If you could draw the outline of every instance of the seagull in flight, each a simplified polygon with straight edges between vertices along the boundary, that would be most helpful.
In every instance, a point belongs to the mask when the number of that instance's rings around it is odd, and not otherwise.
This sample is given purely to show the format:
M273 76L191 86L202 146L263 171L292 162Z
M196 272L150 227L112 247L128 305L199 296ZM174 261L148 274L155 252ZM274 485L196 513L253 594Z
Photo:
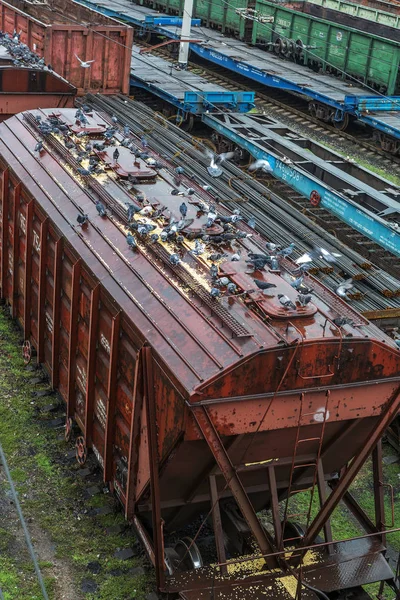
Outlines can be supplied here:
M83 61L75 54L75 56L80 63L81 67L84 68L89 68L91 67L91 63L95 62L95 60Z

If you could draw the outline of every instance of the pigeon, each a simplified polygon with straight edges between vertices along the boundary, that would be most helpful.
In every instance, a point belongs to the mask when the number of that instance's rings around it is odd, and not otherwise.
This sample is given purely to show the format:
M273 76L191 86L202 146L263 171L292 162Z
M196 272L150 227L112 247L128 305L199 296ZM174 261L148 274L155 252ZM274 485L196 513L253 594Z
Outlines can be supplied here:
M199 256L204 253L205 247L200 241L196 239L195 242L195 247L192 251L193 254Z
M353 321L350 319L346 317L341 316L334 319L333 318L333 322L336 326L341 327L342 327L347 324L353 325Z
M77 171L83 176L89 176L91 174L91 170L80 167L78 167Z
M231 256L230 260L233 262L239 262L241 257L239 253L236 253L232 255Z
M207 185L203 185L202 188L203 190L207 192L211 190L211 186Z
M256 221L254 217L252 217L247 221L247 225L252 229L255 229L256 225Z
M214 285L219 287L223 286L223 287L227 286L231 283L229 278L227 277L221 277L214 282Z
M299 294L297 297L297 299L300 305L304 307L311 302L312 298L311 294Z
M207 215L207 219L206 228L208 228L212 227L218 215L214 207L214 206L211 205L209 208L209 211Z
M104 205L99 201L97 201L96 204L96 209L100 217L106 217L106 210Z
M345 281L338 286L335 291L337 295L341 297L342 298L347 298L348 293L354 286L352 282L352 278L350 278Z
M299 265L305 265L311 263L313 260L312 256L308 253L304 253L304 254L299 257L299 258L295 260L295 263Z
M196 191L192 188L187 188L186 193L186 194L190 196L194 194L195 192Z
M210 292L211 297L215 299L219 297L220 297L221 293L219 289L215 287L213 287Z
M87 214L82 214L84 215L78 214L77 218L77 222L82 226L88 223L89 218Z
M130 134L130 129L128 125L125 125L123 129L124 134L127 138Z
M150 237L151 242L154 243L159 240L159 235L153 233Z
M171 264L177 266L175 265L179 265L181 261L179 257L175 252L174 254L170 255L169 259L170 259Z
M222 259L222 258L227 257L227 254L215 253L213 253L206 258L212 262L215 262Z
M117 124L118 122L118 117L116 115L112 115L111 119L114 124Z
M270 269L273 271L280 271L279 261L278 260L276 256L271 256Z
M280 256L284 257L288 256L292 254L296 244L292 243L289 246L277 252L277 255Z
M229 283L227 286L227 290L229 294L234 294L237 290L237 286L233 283Z
M119 148L116 148L113 153L113 158L114 162L117 162L120 155L120 153L118 149Z
M144 149L148 147L148 143L146 138L143 135L141 138L141 144L143 149L144 147Z
M175 172L179 175L182 175L184 172L184 168L180 166L179 166L175 168Z
M156 225L144 223L139 223L138 226L137 231L139 235L146 236L152 231L155 229L156 229Z
M270 257L265 256L261 255L255 255L249 254L249 258L251 259L246 261L247 264L251 264L254 266L254 270L263 270L266 264L271 262L270 261Z
M400 340L399 338L395 338L397 339L394 339L394 341L398 349L400 349Z
M262 280L254 279L254 282L258 288L264 291L271 288L276 288L276 285L271 283L266 282Z
M132 221L133 218L136 212L138 212L139 208L138 210L133 204L128 204L127 209L127 216L128 222Z
M243 219L240 215L235 214L228 216L220 215L218 216L218 220L223 223L235 223Z
M283 308L289 309L296 310L296 306L295 305L287 296L282 294L278 294L278 297L281 305L285 307Z
M139 210L139 214L145 216L150 216L153 212L154 210L152 206L150 205L148 205Z
M126 240L128 245L131 249L135 249L137 248L137 244L135 239L134 236L129 233L127 234Z
M336 261L337 258L341 257L341 254L335 253L336 252L331 252L321 247L315 247L313 251L313 254L319 258L331 263Z
M34 152L40 153L43 149L43 143L44 142L40 141L35 145Z
M270 173L269 174L273 173L273 168L267 159L259 159L252 163L249 167L249 171L254 171L261 170L266 173Z
M280 246L276 244L271 242L267 242L266 245L267 250L269 250L271 252L275 252Z
M298 290L301 286L303 282L304 276L305 275L302 275L296 279L293 280L290 284L294 289Z
M211 279L216 279L218 276L218 267L214 264L213 263L210 267L210 273Z
M79 62L82 68L87 68L91 67L91 64L96 61L95 60L83 61L75 54L75 56Z
M298 266L292 273L292 275L297 277L298 276L303 275L308 272L310 268L309 264L305 263Z
M180 215L181 214L183 218L186 218L187 212L187 206L185 202L181 202L183 203L179 206Z

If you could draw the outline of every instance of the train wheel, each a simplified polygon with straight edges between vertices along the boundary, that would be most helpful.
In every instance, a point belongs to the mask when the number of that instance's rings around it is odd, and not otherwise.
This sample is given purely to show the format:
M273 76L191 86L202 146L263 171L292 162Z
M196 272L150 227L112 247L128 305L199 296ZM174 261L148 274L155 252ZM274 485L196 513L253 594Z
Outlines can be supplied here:
M274 44L273 49L274 53L278 55L280 55L282 51L282 42L281 38L277 38Z
M31 344L29 340L25 340L22 347L22 355L25 366L26 365L30 363L32 358L32 348Z
M66 420L64 437L66 442L70 441L72 435L73 425L72 418L67 418Z
M185 537L177 542L174 549L179 556L181 563L182 570L189 570L198 569L203 566L203 561L199 550L197 546L193 540L189 537Z
M76 441L75 447L76 449L76 457L77 461L80 465L84 465L86 463L87 457L87 448L84 437L83 436L79 436Z
M344 120L338 121L334 120L333 123L334 126L337 130L344 131L346 130L349 124L349 115L346 113L343 119Z
M181 129L186 132L188 132L192 131L194 123L194 116L193 114L189 114L183 122L181 126Z
M164 558L166 569L169 575L171 575L178 570L181 562L181 559L178 553L174 549L169 547L170 548L165 548L164 554Z

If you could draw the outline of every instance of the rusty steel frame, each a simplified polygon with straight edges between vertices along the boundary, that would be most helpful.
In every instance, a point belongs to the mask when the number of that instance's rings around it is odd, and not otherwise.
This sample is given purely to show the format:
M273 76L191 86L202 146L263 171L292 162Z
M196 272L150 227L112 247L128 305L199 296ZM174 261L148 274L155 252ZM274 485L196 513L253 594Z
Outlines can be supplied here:
M138 388L139 384L139 375L142 365L143 349L140 349L137 355L135 366L134 383L132 405L132 414L130 431L131 431L129 446L128 467L128 471L126 493L125 517L129 519L133 517L135 511L136 497L136 485L139 454L139 442L141 417L143 396L139 392Z
M9 169L7 168L3 171L2 182L2 220L1 243L2 254L1 259L1 295L3 300L5 298L6 280L6 263L7 257L6 250L8 239L8 223L9 201L8 189Z
M273 548L265 530L262 526L259 520L235 469L210 418L206 408L202 407L198 408L192 405L191 410L206 442L210 449L225 479L227 485L230 489L246 521L258 544L262 554L269 554ZM277 566L276 561L272 559L267 566L274 568Z
M315 538L321 530L344 495L360 470L383 435L384 431L391 421L396 415L400 407L400 385L395 388L392 394L382 412L382 416L366 442L355 457L340 479L338 483L325 502L311 524L302 541L302 546L308 546Z
M25 262L24 285L24 306L23 310L24 312L23 316L24 324L24 338L27 339L30 337L31 325L30 321L31 299L31 295L32 289L31 284L32 264L33 256L31 244L32 237L33 215L34 201L31 199L26 205L25 238Z
M99 312L100 285L98 283L91 291L90 311L89 320L89 334L87 368L86 392L85 415L85 424L84 435L87 445L90 446L92 442L93 420L93 412L95 388L95 370L96 348L96 340Z
M159 464L158 447L156 425L156 413L153 370L152 351L149 346L144 346L142 351L143 353L143 377L144 395L147 417L148 443L148 448L150 463L150 488L152 504L153 540L154 545L156 576L158 588L160 589L164 588L165 582L163 523L161 515L160 498L159 471Z
M218 562L222 564L220 570L223 575L227 574L226 557L222 524L216 480L215 475L210 475L209 477L210 495L212 507L212 517L214 534L215 538Z
M113 439L112 433L115 421L116 389L117 368L118 354L118 343L120 330L121 312L117 312L112 321L110 348L110 359L107 390L108 403L105 433L105 441L104 470L103 474L105 482L111 480L112 476Z
M40 224L40 243L39 266L39 279L38 302L38 338L37 359L38 363L44 363L44 346L45 312L45 292L46 270L47 243L48 225L50 220L46 216Z
M60 334L60 321L61 299L62 262L64 247L64 243L63 238L59 238L55 242L54 271L53 280L53 297L52 301L53 315L52 342L52 376L51 383L53 388L58 387L59 379L59 356Z
M69 346L68 353L68 385L67 418L75 417L75 378L76 356L77 340L78 318L78 307L80 288L81 263L81 259L79 259L73 264L72 273L72 282L70 304Z
M22 185L19 181L14 188L14 199L13 222L14 226L13 237L13 255L12 280L12 293L11 295L12 299L11 303L12 311L12 317L15 318L17 317L17 275L18 271L17 266L18 265L19 235L18 216L20 204L20 194Z

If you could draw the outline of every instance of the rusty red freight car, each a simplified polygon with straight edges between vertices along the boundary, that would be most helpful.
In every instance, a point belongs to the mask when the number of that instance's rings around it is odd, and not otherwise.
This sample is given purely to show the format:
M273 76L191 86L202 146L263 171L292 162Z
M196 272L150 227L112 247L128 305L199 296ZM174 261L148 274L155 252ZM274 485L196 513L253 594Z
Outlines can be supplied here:
M10 2L0 1L0 31L12 35L14 31L20 33L20 40L32 50L44 58L46 64L50 64L55 71L77 88L79 96L91 91L104 94L129 93L130 66L133 31L130 27L70 0L55 0L49 4L33 2L26 0L10 0ZM89 68L82 68L77 56L83 61L94 61Z
M300 579L306 599L331 598L366 597L361 585L377 581L395 582L385 558L385 517L380 437L400 407L400 355L393 341L307 274L302 285L313 288L311 301L304 300L292 286L295 266L285 257L277 262L265 254L265 241L221 205L213 206L212 197L149 149L145 139L138 140L107 116L68 109L35 111L11 118L0 125L1 225L1 296L23 328L27 351L32 345L66 403L68 420L73 418L81 430L79 457L92 447L104 471L104 479L121 500L127 518L133 522L156 569L159 590L188 599L293 599ZM349 486L371 452L374 466L375 523L365 514L349 493ZM343 499L368 533L361 539L333 542L329 517ZM39 129L46 119L68 128L67 135L47 135L38 149ZM296 491L310 490L309 509L292 506ZM311 519L313 494L321 507Z

